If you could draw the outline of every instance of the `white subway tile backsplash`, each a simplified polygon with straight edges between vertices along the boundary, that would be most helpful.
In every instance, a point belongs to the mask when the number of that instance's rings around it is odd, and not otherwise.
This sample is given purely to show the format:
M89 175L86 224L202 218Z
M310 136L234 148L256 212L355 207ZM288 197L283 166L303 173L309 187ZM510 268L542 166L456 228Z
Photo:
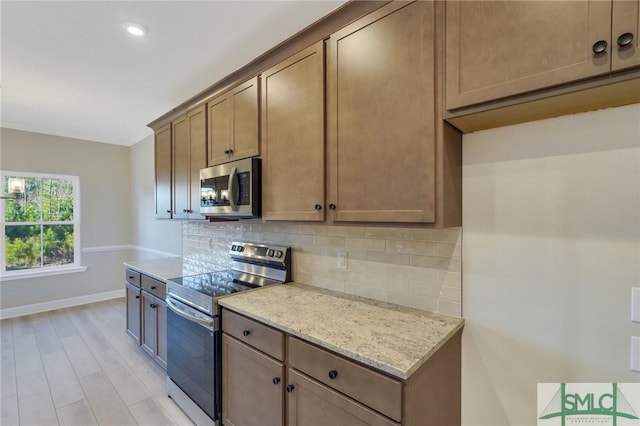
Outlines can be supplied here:
M380 239L358 238L346 238L346 249L360 249L380 251L385 251L386 240Z
M292 272L294 281L328 289L450 315L461 316L461 228L450 228L442 230L415 228L348 226L333 226L314 224L264 223L259 220L236 222L183 222L183 255L185 262L194 273L215 269L229 268L228 248L233 240L241 240L282 244L292 247ZM338 268L337 255L339 251L347 252L348 270Z

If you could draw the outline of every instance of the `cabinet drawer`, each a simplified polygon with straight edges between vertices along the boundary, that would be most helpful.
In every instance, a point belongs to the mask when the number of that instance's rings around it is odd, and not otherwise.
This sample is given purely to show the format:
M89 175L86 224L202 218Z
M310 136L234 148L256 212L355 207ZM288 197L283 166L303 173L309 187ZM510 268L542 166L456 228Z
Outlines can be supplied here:
M125 268L125 278L127 282L136 286L140 287L141 275L140 273L131 269L127 268Z
M284 360L284 333L228 310L224 309L222 313L222 328L224 332L246 343L278 360Z
M166 289L166 284L163 282L147 276L145 275L141 275L141 285L142 289L150 293L163 300L165 299Z
M295 338L289 336L288 359L290 366L341 392L379 412L399 422L402 414L402 383L353 362Z

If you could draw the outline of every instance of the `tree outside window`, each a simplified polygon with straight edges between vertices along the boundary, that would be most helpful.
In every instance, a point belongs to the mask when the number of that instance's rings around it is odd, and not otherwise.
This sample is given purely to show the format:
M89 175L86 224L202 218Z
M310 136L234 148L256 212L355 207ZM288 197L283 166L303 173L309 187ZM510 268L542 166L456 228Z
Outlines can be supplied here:
M5 195L9 192L9 180L15 178L24 179L24 193L12 195L3 200L3 213L4 243L2 273L7 275L27 270L51 268L62 268L79 264L79 223L78 200L79 180L77 176L44 175L15 172L2 172L2 180Z

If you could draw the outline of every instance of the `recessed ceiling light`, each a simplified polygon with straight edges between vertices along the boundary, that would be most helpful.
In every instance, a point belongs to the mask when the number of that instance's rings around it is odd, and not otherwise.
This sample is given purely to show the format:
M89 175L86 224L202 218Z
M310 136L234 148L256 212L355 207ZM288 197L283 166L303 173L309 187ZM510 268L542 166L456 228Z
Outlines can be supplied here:
M146 34L149 30L144 26L135 22L131 21L127 21L123 23L124 28L131 34L138 36L142 36Z

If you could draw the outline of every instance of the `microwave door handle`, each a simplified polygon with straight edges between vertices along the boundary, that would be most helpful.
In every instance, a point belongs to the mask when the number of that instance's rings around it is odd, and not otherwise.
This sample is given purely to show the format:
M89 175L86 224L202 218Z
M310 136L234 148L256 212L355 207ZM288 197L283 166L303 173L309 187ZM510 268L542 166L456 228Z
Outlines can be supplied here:
M238 173L237 167L233 167L229 177L228 187L229 191L229 200L231 207L233 211L237 211L239 206L237 206L239 195L239 188L237 182L237 171Z

